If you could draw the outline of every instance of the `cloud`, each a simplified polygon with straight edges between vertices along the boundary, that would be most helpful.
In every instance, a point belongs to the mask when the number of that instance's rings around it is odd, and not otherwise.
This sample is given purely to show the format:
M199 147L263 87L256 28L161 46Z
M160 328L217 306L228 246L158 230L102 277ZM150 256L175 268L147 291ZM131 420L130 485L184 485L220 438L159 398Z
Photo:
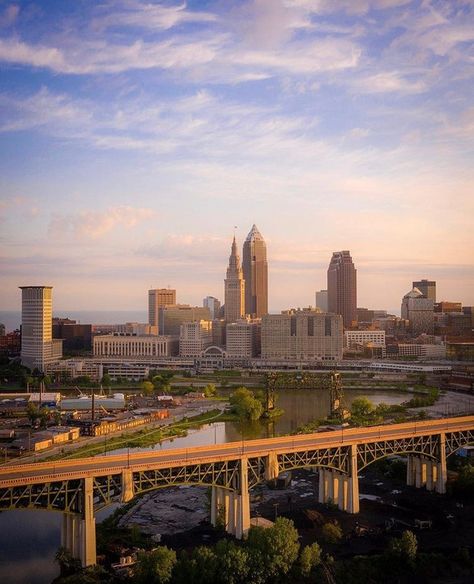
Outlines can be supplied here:
M75 238L82 240L96 240L119 228L129 231L146 221L156 218L156 212L148 208L139 208L128 206L119 206L115 207L110 207L104 211L82 211L75 214L67 215L54 214L49 225L48 232L51 237L58 238L66 237L71 235Z
M208 12L187 10L186 3L168 6L135 0L121 0L103 4L98 7L98 11L106 13L96 17L92 21L92 27L101 30L112 27L135 27L154 30L167 30L184 23L206 23L213 22L217 19L216 15Z
M399 71L392 71L390 72L382 72L360 77L354 80L352 87L357 93L367 94L378 93L386 93L413 94L421 93L427 90L427 84L421 79L411 81L405 77Z
M0 15L0 27L8 27L13 25L16 21L20 12L20 7L15 4L9 4Z

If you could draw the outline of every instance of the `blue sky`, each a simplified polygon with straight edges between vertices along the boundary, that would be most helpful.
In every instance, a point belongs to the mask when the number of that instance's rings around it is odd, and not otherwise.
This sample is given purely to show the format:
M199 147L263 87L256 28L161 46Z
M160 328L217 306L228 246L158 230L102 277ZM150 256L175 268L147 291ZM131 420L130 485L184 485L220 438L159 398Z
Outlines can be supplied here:
M474 148L474 2L414 0L280 0L165 2L131 0L0 2L0 221L2 310L19 307L19 284L53 284L57 309L138 309L145 306L147 287L176 286L179 301L199 304L206 294L223 298L223 282L234 224L240 243L255 222L268 242L271 310L314 304L314 290L325 287L327 266L333 250L350 249L358 271L358 306L396 308L415 278L437 279L439 298L474 304Z

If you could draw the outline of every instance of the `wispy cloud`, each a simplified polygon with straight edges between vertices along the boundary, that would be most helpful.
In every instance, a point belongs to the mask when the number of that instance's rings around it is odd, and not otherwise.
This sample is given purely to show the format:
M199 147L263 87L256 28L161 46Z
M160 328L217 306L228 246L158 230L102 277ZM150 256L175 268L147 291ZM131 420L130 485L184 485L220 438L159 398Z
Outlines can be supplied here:
M116 207L111 207L103 211L93 211L87 210L79 212L75 214L67 215L54 214L49 224L48 233L51 237L60 238L71 236L78 239L98 239L108 234L115 229L120 228L129 231L142 223L156 218L156 211L148 208L137 208L129 206L120 206Z

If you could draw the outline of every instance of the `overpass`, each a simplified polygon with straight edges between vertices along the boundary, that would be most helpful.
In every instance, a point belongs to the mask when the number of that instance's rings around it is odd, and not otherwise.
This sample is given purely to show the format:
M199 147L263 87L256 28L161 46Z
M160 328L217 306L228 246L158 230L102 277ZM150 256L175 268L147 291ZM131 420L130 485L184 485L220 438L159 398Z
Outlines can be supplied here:
M469 416L362 428L354 428L291 436L154 452L124 454L11 466L0 468L0 510L32 508L63 511L62 544L86 566L96 563L95 530L95 512L114 502L124 503L145 492L164 487L193 484L211 486L211 522L215 525L222 520L227 531L238 538L242 538L250 527L250 510L249 489L262 482L276 478L280 472L303 467L319 467L319 502L324 503L332 500L342 510L352 513L359 512L358 473L373 462L391 455L408 455L407 484L442 493L446 491L446 459L460 448L474 442L474 416Z

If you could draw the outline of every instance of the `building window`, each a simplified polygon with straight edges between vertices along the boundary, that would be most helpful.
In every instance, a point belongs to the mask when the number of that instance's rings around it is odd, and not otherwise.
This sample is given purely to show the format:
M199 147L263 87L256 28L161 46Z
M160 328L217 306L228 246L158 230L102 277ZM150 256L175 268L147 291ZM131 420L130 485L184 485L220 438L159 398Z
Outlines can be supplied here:
M325 336L332 336L331 331L331 321L332 321L331 317L326 316L325 319Z

